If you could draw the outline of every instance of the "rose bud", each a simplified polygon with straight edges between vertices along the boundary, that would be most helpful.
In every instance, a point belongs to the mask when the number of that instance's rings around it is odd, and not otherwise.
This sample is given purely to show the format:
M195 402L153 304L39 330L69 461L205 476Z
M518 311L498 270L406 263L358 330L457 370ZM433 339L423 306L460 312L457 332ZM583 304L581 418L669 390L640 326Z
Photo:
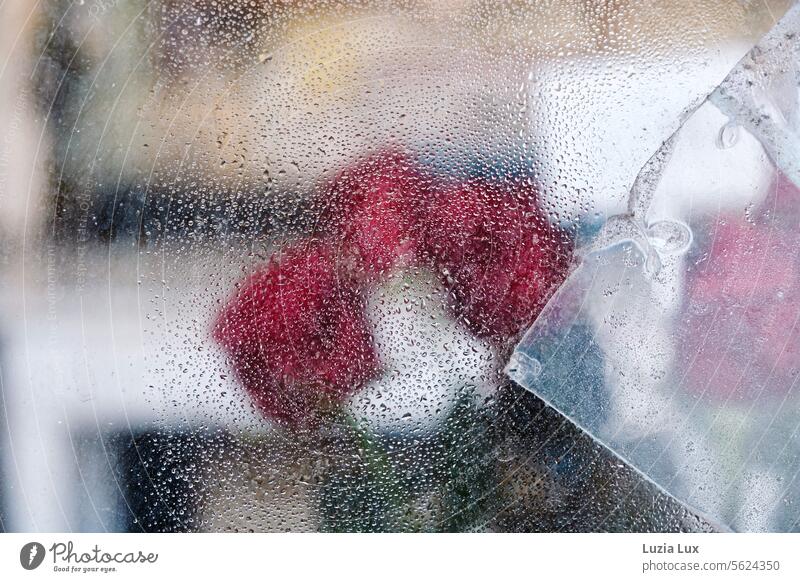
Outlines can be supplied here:
M333 249L317 244L307 244L280 252L260 271L247 278L238 292L219 315L214 327L214 337L228 355L234 371L256 405L265 416L295 426L312 423L323 403L340 400L357 390L379 371L379 363L363 308L363 300L357 284L338 267Z
M535 203L535 193L531 187L475 179L466 183L445 189L435 200L425 220L422 259L432 264L452 290L455 311L472 332L479 336L503 343L520 333L532 323L550 296L567 276L572 248L566 234L551 225Z
M690 266L687 279L687 306L682 324L688 338L679 344L687 369L688 387L708 398L722 401L742 399L749 400L770 396L783 396L796 379L800 349L800 335L794 325L800 308L800 293L798 289L798 267L791 257L799 241L796 232L788 225L779 227L770 223L752 224L734 217L727 217L719 221L707 234L711 239L710 249L697 263Z
M322 226L341 247L341 254L354 262L356 268L369 276L384 274L402 262L415 257L419 219L430 196L430 180L415 169L411 160L402 153L390 151L374 155L340 173L330 184L322 201L326 206L322 214Z

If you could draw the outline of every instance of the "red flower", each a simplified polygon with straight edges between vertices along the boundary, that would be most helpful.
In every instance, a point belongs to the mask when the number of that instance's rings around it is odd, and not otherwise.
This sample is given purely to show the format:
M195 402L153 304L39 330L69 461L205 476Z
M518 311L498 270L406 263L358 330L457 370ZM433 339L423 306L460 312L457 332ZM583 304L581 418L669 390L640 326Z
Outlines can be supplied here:
M430 198L430 184L427 178L415 170L409 158L399 152L384 152L368 158L362 162L345 170L331 183L323 201L328 206L323 214L322 225L341 246L342 256L354 258L357 269L371 276L382 274L394 267L402 260L414 257L417 246L419 218L424 211L424 206Z
M342 398L358 389L379 372L379 363L365 315L361 291L365 280L373 280L404 262L420 261L437 269L453 290L455 312L476 335L505 342L531 323L567 272L571 248L561 232L551 226L536 206L532 189L478 180L456 188L444 189L434 197L430 182L402 154L389 152L376 155L341 173L329 186L321 224L327 232L326 245L317 242L290 249L249 279L215 322L214 336L230 357L234 371L260 409L267 415L294 425L305 423L322 400Z
M566 279L572 247L562 232L550 225L535 202L535 193L531 187L478 180L445 190L436 199L424 223L424 242L421 248L423 259L433 264L451 287L455 298L454 308L472 333L504 343L532 323L552 293Z
M698 265L691 268L687 288L689 307L683 324L688 338L682 345L690 388L706 396L723 401L781 395L792 386L800 369L800 321L800 288L797 284L799 271L793 254L800 240L794 229L768 223L754 225L734 219L720 223L709 233L713 240L710 251Z
M340 399L355 391L377 373L379 364L363 309L363 302L356 283L338 269L333 250L325 246L309 244L283 251L262 270L251 276L219 316L214 328L214 336L230 357L234 371L256 404L265 415L296 426L311 420L321 401Z

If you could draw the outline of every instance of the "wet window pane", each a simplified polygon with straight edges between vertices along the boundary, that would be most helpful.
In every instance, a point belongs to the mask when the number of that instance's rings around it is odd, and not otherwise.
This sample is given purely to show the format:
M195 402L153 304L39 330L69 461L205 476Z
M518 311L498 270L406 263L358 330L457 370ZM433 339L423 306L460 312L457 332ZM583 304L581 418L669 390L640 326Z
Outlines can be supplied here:
M0 429L0 531L622 531L797 530L797 309L798 79L797 11L783 1L607 1L289 2L281 0L89 0L78 2L12 0L0 6L0 99L0 302Z

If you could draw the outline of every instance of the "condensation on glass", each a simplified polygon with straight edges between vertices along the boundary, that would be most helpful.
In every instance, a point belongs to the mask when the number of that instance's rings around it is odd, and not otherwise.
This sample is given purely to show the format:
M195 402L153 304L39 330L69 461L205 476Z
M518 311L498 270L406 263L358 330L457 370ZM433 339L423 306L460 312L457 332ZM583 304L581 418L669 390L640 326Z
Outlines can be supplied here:
M689 104L679 127L643 167L633 184L625 211L612 216L580 252L579 264L526 336L507 366L511 377L543 397L662 488L705 515L719 527L745 531L796 531L798 527L798 399L796 386L800 335L797 329L797 226L800 177L798 119L800 112L800 7L793 7L700 104ZM561 350L575 354L570 364L581 381L563 371ZM584 361L603 355L606 366L585 374Z
M282 0L84 0L72 2L12 0L0 6L0 209L0 405L0 529L6 531L674 531L796 529L796 311L797 77L796 10L775 27L790 1L610 1L289 2ZM759 91L742 91L755 69Z

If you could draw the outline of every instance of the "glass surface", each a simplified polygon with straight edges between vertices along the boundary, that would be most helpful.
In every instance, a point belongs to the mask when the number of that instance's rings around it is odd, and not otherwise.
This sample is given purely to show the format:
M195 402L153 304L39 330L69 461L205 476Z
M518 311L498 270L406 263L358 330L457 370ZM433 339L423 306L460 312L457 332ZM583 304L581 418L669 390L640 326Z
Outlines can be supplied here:
M8 0L0 5L0 507L1 531L679 531L717 528L797 530L794 507L795 425L794 267L796 80L784 67L768 72L784 123L768 127L758 121L764 101L749 102L723 80L787 10L789 1L708 0L360 2L263 0ZM623 229L633 183L678 128L642 218L645 244ZM740 473L714 485L737 490L733 498L699 480L672 487L665 459L686 461L682 476L723 458ZM697 422L702 436L665 447L655 422ZM660 265L645 270L641 250Z
M797 224L800 201L797 129L800 63L800 46L793 37L800 28L800 7L795 7L774 27L646 165L631 190L628 212L612 217L579 254L584 257L524 339L509 363L509 374L563 412L666 491L708 516L718 527L749 531L794 531L798 529L798 409L796 383L800 334L797 330ZM572 353L570 374L565 373L564 352Z

